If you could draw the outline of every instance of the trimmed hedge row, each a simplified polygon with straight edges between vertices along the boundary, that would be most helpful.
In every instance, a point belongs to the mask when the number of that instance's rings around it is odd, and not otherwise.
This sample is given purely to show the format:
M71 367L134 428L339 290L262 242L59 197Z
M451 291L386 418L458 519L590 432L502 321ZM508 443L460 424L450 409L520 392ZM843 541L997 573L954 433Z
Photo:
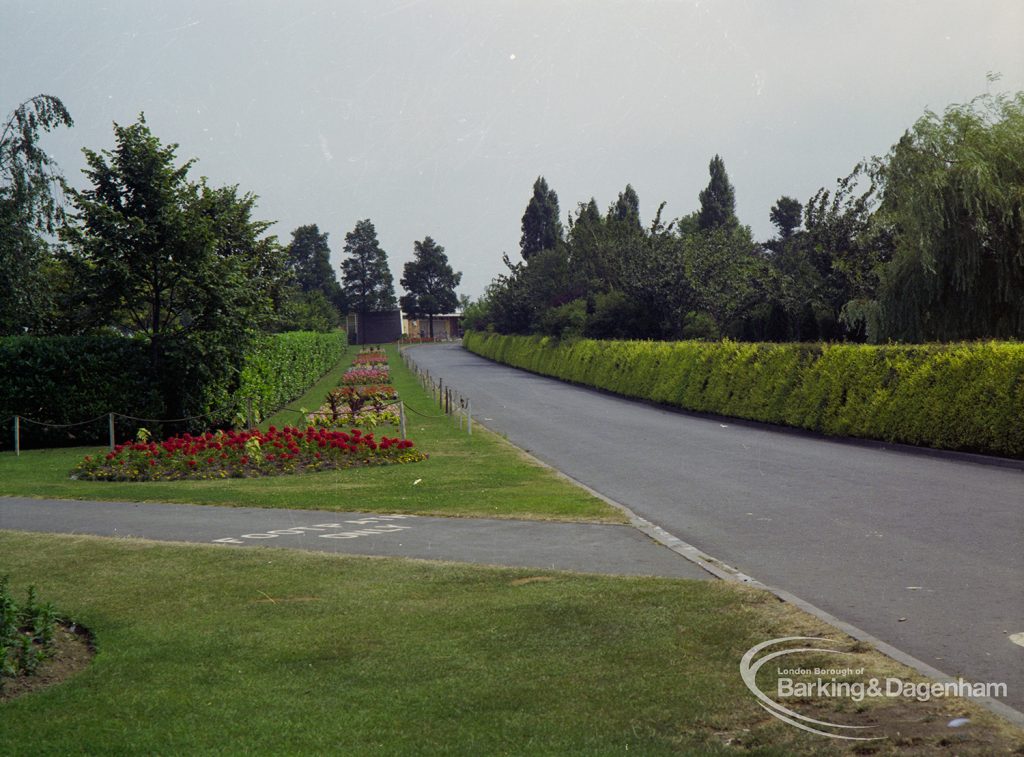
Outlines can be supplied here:
M347 335L343 332L288 332L261 337L249 352L241 376L241 384L234 396L240 410L244 412L246 396L255 398L254 408L260 419L267 417L290 401L300 396L322 376L340 361L347 348Z
M114 411L133 416L148 417L162 405L159 390L148 381L148 355L144 341L115 336L44 337L18 336L0 338L0 421L5 431L10 428L7 419L16 414L39 421L56 424L78 423ZM73 435L92 436L105 432L107 422L103 420L95 428L85 427L70 431ZM41 433L39 428L26 423L24 430L28 436ZM10 434L4 433L0 441L6 449L13 446Z
M111 413L145 418L166 418L165 399L150 378L148 344L145 340L112 336L40 337L0 337L0 450L14 447L8 419L15 415L50 424L74 424ZM235 373L235 391L228 390L221 370L204 372L199 364L180 372L184 375L211 376L204 386L194 387L196 395L204 398L200 408L186 408L190 415L219 410L208 425L228 425L237 417L244 417L247 397L254 397L254 409L262 418L301 394L341 359L348 345L345 333L292 332L258 337L249 348L241 373ZM102 417L95 423L70 429L47 429L29 422L22 423L22 443L29 446L96 443L107 439L107 419ZM134 434L134 424L118 419L118 435Z
M831 435L848 436L1020 458L1024 457L1024 344L1003 342L878 346L843 344L793 344L718 342L658 342L581 340L561 343L549 337L509 336L471 332L463 339L466 348L488 358L539 373L633 397L692 410L803 428Z

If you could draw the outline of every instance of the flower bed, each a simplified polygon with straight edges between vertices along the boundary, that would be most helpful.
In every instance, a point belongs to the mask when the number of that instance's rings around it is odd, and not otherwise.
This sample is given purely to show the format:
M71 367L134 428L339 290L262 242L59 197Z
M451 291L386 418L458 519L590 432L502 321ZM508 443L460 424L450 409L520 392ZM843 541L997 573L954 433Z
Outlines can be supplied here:
M87 480L137 481L252 477L376 465L417 462L426 459L427 455L415 449L413 442L382 436L379 440L355 427L349 432L320 429L310 426L303 430L293 427L278 429L272 426L266 433L258 430L209 433L201 436L184 435L159 442L138 442L118 445L106 456L87 456L75 469L72 477Z
M386 353L378 351L362 352L356 355L353 361L353 366L370 366L379 365L386 366L388 362Z
M390 375L388 367L384 366L366 367L355 367L351 368L344 373L340 382L343 385L378 385L390 383Z
M398 399L397 391L391 385L372 385L356 386L340 386L332 390L325 396L325 402L318 411L308 416L309 422L315 426L328 428L346 423L373 428L383 423L399 424L399 415L395 409Z

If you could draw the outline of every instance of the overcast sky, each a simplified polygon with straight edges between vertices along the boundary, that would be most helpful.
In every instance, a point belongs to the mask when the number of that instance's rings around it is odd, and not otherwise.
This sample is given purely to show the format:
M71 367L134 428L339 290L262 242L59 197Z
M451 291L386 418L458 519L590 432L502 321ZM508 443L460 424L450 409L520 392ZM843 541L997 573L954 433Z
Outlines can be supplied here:
M558 193L563 216L593 195L604 210L629 182L638 192L645 223L664 200L668 219L696 210L712 155L721 154L736 190L738 215L760 240L772 236L768 209L782 193L804 200L849 172L862 157L885 152L927 108L938 111L987 91L1024 90L1024 3L1019 0L950 0L604 1L372 0L200 1L0 0L0 110L5 115L35 93L55 94L69 107L77 126L47 136L45 144L72 183L83 184L81 148L112 148L112 122L129 125L141 111L160 140L180 143L179 158L198 158L194 173L259 195L258 217L279 222L272 229L286 243L293 228L312 222L330 234L333 262L339 264L345 235L363 217L373 221L397 282L415 241L429 235L445 247L454 267L464 272L462 291L476 297L502 268L503 250L517 258L521 217L538 174ZM985 80L988 71L1004 75L996 85Z

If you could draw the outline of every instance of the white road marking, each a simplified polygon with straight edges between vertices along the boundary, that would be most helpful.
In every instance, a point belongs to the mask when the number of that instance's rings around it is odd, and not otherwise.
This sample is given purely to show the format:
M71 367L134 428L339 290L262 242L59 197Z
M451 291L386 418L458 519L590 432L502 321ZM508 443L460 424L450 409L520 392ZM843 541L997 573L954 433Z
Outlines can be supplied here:
M1008 637L1010 641L1020 646L1024 647L1024 632L1022 632L1013 634Z
M322 523L311 526L298 526L282 529L275 529L260 533L251 533L243 534L239 537L229 537L213 539L213 543L236 544L245 544L245 540L255 540L274 539L282 536L301 535L313 531L317 532L330 530L336 533L317 533L316 535L323 538L348 539L412 529L412 526L402 526L388 522L417 516L400 514L396 515L368 517L340 522ZM350 524L367 526L371 527L351 531Z

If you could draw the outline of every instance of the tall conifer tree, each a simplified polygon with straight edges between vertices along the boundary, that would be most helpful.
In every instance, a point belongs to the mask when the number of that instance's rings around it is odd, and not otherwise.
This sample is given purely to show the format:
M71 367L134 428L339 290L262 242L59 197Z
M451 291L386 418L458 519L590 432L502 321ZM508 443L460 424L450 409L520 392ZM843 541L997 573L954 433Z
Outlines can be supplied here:
M393 284L393 278L387 260L387 254L379 245L374 226L368 218L357 222L353 231L347 233L344 250L348 257L342 262L343 289L351 309L360 314L392 310L397 306Z
M531 256L544 250L553 249L562 238L562 229L557 194L549 188L544 177L538 177L533 188L533 193L522 218L522 234L520 244L523 258L528 260Z
M711 230L721 228L734 228L739 224L735 212L735 193L725 168L724 162L717 153L709 164L710 180L708 186L698 194L701 206L698 217L698 225L701 230Z

